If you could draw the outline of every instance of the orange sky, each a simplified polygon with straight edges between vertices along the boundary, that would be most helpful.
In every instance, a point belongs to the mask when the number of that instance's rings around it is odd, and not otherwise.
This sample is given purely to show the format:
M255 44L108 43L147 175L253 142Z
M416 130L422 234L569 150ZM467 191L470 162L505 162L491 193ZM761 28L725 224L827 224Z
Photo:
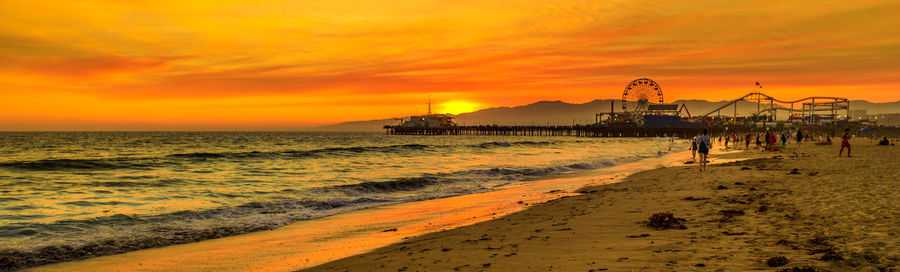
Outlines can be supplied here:
M900 4L896 1L554 1L532 0L502 1L367 1L357 0L301 1L59 1L3 0L0 7L0 130L50 130L297 129L341 121L389 118L425 112L424 103L430 93L439 112L453 112L497 106L521 105L541 100L560 100L577 104L603 98L619 98L625 85L634 78L651 77L663 87L666 100L685 99L725 100L748 92L756 80L764 84L765 92L785 100L812 95L830 95L881 102L900 100Z

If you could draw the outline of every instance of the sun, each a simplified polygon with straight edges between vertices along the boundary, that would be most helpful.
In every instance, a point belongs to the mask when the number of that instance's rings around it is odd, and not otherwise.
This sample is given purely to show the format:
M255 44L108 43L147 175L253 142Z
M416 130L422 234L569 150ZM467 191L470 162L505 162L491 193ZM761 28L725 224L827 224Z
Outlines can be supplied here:
M462 113L471 112L477 110L480 104L468 101L458 100L454 100L446 102L440 104L440 112L450 114L458 114Z

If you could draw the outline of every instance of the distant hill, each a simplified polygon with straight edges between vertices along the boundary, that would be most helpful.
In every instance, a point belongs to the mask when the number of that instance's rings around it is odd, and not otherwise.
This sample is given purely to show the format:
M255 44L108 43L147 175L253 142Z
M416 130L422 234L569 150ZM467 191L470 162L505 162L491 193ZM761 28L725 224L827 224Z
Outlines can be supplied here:
M380 120L358 121L354 121L338 123L339 124L327 125L313 128L312 130L317 131L382 131L385 125L396 125L400 122L396 119L378 119Z
M868 110L867 114L883 114L900 113L900 101L893 102L879 103L874 103L863 100L851 100L850 106L851 110Z
M490 108L469 113L464 113L456 116L456 122L461 125L554 125L570 125L574 123L584 124L585 123L593 123L595 119L595 114L599 112L609 112L610 108L610 100L596 100L582 104L572 104L560 101L542 101L522 106ZM621 101L613 100L615 111L621 111Z
M460 125L557 125L586 124L595 122L595 114L601 112L609 112L611 101L616 112L622 111L621 100L614 100L606 99L604 100L596 100L581 104L575 104L558 101L542 101L526 105L511 107L498 107L485 109L473 112L455 115L455 121ZM396 125L400 121L396 119L379 119L381 120L357 121L347 122L319 127L313 129L320 131L382 131L384 125ZM869 114L900 113L900 102L874 103L862 100L851 101L851 110L867 110ZM714 102L702 100L679 100L671 103L675 104L684 104L693 116L703 115L729 102L723 101ZM737 110L738 115L747 115L756 112L758 104L748 101L740 101ZM735 109L731 106L721 111L723 116L732 116Z

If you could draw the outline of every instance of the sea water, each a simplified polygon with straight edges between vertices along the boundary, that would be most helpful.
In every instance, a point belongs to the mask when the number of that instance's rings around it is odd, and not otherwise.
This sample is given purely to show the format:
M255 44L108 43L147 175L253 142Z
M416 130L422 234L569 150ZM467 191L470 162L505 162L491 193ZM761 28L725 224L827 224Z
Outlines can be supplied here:
M290 223L369 207L495 190L509 184L528 182L547 175L600 168L681 151L682 142L656 138L601 138L502 136L395 136L376 133L244 132L53 132L18 133L0 133L0 254L16 254L38 258L72 258L188 242L280 227Z

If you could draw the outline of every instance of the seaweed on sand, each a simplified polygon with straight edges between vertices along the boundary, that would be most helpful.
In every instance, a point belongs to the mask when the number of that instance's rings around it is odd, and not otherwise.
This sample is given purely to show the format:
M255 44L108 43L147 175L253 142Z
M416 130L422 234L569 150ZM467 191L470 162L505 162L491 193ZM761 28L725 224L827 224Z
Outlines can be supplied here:
M649 217L649 221L647 225L654 228L658 230L675 229L687 229L683 224L686 220L682 218L677 218L670 212L658 212Z
M814 254L819 253L834 252L835 248L831 244L826 241L826 239L820 236L816 236L806 242L806 246L810 253Z
M776 256L770 258L766 260L766 264L771 267L773 267L782 266L787 264L790 262L789 259L783 256Z
M810 266L796 267L797 266L787 269L778 270L778 272L816 272L819 271L814 268L815 267Z
M717 220L720 222L732 222L734 217L737 216L745 215L745 212L741 210L721 210L720 213L723 217Z
M721 210L720 212L723 216L732 217L741 215L745 215L745 212L741 210Z
M835 251L831 250L833 251L826 251L824 255L819 258L819 260L826 261L839 261L844 260L843 256Z
M788 240L783 239L779 239L774 243L777 245L794 246L795 243Z

